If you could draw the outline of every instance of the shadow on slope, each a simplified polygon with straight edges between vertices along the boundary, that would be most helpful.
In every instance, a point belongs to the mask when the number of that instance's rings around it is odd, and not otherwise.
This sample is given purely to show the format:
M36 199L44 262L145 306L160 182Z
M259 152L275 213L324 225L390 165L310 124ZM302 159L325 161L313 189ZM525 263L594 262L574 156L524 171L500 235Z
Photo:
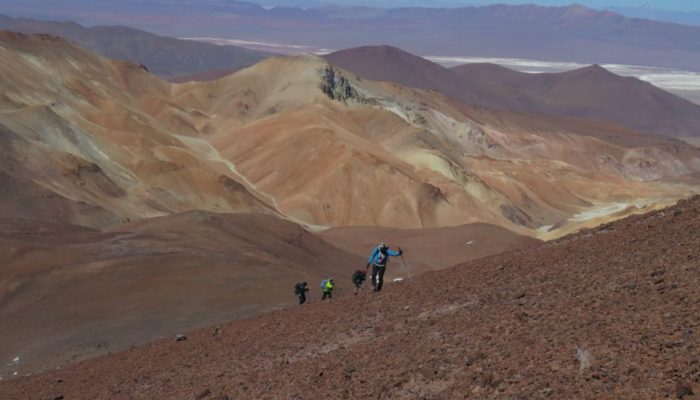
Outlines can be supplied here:
M297 301L291 289L296 281L308 280L313 301L317 301L317 284L323 276L349 277L361 259L327 244L297 225L278 218L261 214L218 214L198 211L135 222L104 231L56 223L0 219L0 318L3 322L0 329L0 357L4 376L11 375L18 366L20 373L43 370L81 359L92 357L201 327L291 306ZM6 365L16 357L21 357L18 365ZM348 290L341 285L340 294Z

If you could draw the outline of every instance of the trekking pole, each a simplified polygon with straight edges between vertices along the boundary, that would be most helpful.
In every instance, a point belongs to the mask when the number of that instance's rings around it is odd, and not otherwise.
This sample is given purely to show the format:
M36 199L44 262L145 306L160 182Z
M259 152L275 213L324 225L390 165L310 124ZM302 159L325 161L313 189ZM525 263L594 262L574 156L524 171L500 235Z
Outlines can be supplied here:
M400 257L401 257L402 263L405 269L407 274L408 274L409 279L412 279L410 271L408 268L402 253Z

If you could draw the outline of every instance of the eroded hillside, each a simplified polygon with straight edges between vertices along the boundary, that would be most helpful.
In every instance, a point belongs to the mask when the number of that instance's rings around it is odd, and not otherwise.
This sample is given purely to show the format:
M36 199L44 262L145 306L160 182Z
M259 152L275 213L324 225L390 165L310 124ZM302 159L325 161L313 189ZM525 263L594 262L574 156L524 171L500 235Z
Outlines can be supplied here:
M414 90L395 84L368 81L335 68L329 82L329 64L316 57L271 59L214 82L171 84L160 80L138 66L107 60L56 37L3 33L0 39L2 90L0 101L3 148L4 191L0 203L3 216L60 220L95 227L109 227L119 222L198 209L220 212L254 211L280 215L311 228L357 225L409 228L454 226L481 221L533 236L559 236L580 227L667 204L698 191L697 174L700 170L700 149L674 139L638 134L617 126L589 120L531 116L470 108L433 92Z

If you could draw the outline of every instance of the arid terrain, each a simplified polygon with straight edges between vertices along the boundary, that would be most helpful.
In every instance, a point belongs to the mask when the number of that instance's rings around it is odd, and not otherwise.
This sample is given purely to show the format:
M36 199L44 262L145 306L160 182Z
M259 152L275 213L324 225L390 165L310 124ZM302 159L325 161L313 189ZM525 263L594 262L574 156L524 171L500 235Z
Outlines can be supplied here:
M312 303L318 302L318 280L332 275L340 284L334 304L346 304L360 318L367 318L357 304L376 306L370 297L348 300L350 274L365 265L369 251L381 240L405 249L405 258L392 260L387 279L408 278L403 295L389 293L385 297L416 295L428 307L456 296L438 288L437 275L419 274L517 248L537 258L544 253L540 239L549 240L635 214L655 210L700 192L700 148L675 138L642 133L620 125L591 118L520 113L470 105L439 92L367 79L313 56L271 58L215 81L175 84L161 79L142 66L104 58L60 37L0 32L0 322L0 370L5 380L46 370L190 330L293 306L292 284L306 279L312 289ZM115 397L171 397L174 393L147 383L141 389L113 389ZM308 329L329 335L335 327L314 322ZM527 270L557 265L527 261ZM356 328L367 334L365 319L359 319ZM251 353L248 363L264 362ZM95 397L107 396L99 384ZM93 396L75 392L65 398ZM249 340L242 336L236 351ZM311 303L309 310L325 310Z
M292 291L293 283L307 281L314 290L322 278L334 277L340 285L335 296L351 294L350 277L355 270L365 268L366 258L379 241L391 239L407 248L407 266L396 260L386 279L407 278L426 270L445 268L458 262L538 243L535 239L515 235L503 229L483 224L462 227L407 231L376 228L360 229L342 228L325 232L319 237L288 221L262 214L221 214L194 211L176 215L142 220L102 231L64 224L0 219L0 295L0 315L2 319L0 360L21 360L0 366L0 377L9 378L16 372L25 373L44 371L72 362L105 354L191 330L293 306L297 300ZM319 301L317 293L312 293L309 302ZM346 252L333 245L352 247Z
M50 36L3 33L0 37L2 92L0 99L4 170L5 190L0 202L0 216L50 220L101 228L128 221L197 209L218 212L254 211L282 216L313 229L337 226L380 226L407 228L456 226L479 222L500 226L519 234L555 236L589 222L575 216L623 204L616 214L661 206L699 191L693 174L700 172L700 149L676 139L641 134L626 128L590 119L536 116L471 107L437 93L408 88L397 84L370 81L342 71L313 56L270 59L214 82L172 84L161 80L136 65L101 58L65 40Z
M71 362L143 344L161 337L291 306L296 302L292 288L296 282L307 280L314 289L323 277L334 276L348 280L355 268L364 265L365 259L342 251L292 223L275 217L259 214L234 214L224 215L193 211L187 213L139 221L103 231L56 223L31 222L24 220L0 220L0 317L2 321L0 349L0 376L7 378L17 371L33 372L50 369ZM10 363L17 356L21 362Z
M381 294L367 293L275 313L189 333L186 340L177 342L171 337L117 354L78 363L56 371L0 383L3 398L42 399L108 399L177 398L187 399L278 398L306 399L351 398L431 399L452 398L494 399L585 398L696 398L700 390L698 320L700 198L696 197L671 208L629 218L526 249L485 258L442 271L427 273L398 284L389 284Z

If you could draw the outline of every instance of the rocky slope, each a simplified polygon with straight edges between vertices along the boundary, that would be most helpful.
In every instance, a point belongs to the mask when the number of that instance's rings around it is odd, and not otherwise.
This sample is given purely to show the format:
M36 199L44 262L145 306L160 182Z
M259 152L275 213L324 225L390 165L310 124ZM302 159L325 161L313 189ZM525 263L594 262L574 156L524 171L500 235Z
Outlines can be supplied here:
M206 329L190 333L185 341L177 342L172 338L48 373L1 383L0 392L6 398L39 399L53 398L94 399L180 398L184 399L263 398L325 399L330 398L471 398L475 399L550 398L694 398L700 391L698 316L700 273L699 258L700 198L696 197L668 209L629 218L534 247L475 261L443 271L427 273L408 282L388 285L384 292L344 298L333 302L277 312L223 326L220 330Z

